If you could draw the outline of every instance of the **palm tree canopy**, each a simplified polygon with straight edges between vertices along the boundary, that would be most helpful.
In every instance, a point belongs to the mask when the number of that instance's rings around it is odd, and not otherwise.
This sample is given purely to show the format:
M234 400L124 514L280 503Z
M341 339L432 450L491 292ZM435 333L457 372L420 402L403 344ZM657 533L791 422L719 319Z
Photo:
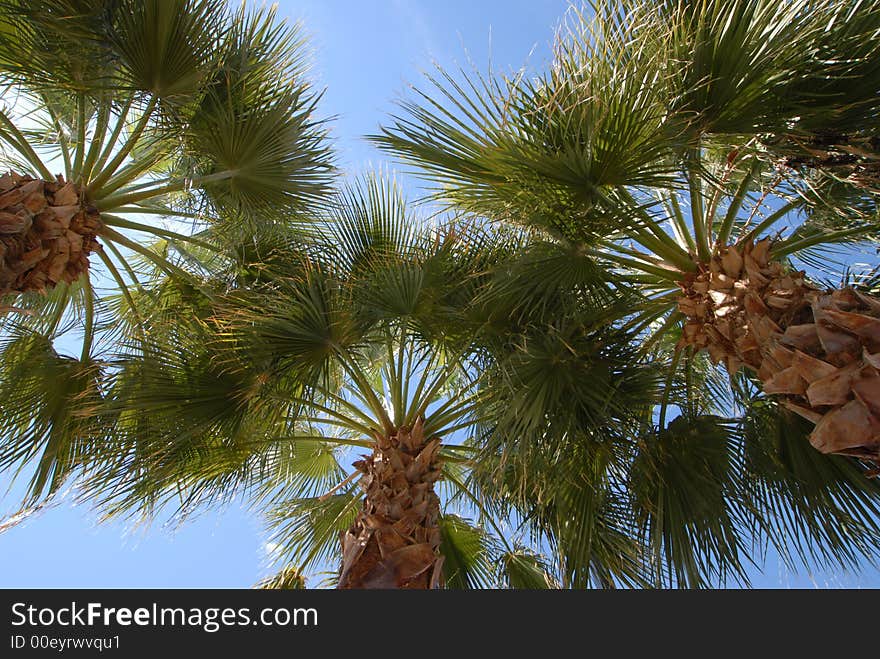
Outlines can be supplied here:
M865 464L838 456L821 456L807 444L808 424L762 391L747 373L728 379L702 354L675 349L682 332L679 282L732 240L791 227L774 245L775 256L811 262L822 246L871 244L877 232L864 223L876 213L867 154L839 169L835 154L851 140L863 145L872 91L852 90L855 110L839 100L851 72L870 86L872 51L859 38L870 32L875 11L856 5L857 20L839 21L840 3L791 3L774 18L767 2L637 2L596 7L596 19L575 13L552 70L539 80L474 78L464 84L441 72L438 98L415 103L377 140L412 161L444 187L438 194L465 216L432 231L411 220L394 185L375 179L344 189L307 230L282 221L253 233L221 195L206 200L231 213L214 227L225 249L216 250L210 234L184 245L174 236L141 251L130 265L151 271L142 285L101 301L112 312L105 329L124 346L102 360L64 358L32 332L11 333L3 383L15 421L0 454L0 466L34 471L31 490L38 495L75 476L81 495L109 514L154 515L173 500L182 515L242 495L264 513L289 566L270 584L297 588L303 573L339 555L338 535L352 526L360 504L345 451L372 448L378 436L419 422L445 441L439 451L442 506L439 529L444 581L451 587L701 586L748 581L748 568L774 549L788 565L855 567L876 557L880 532L877 481L865 479ZM806 134L836 112L848 119L829 151L798 162ZM173 98L188 82L171 76L161 84L173 99L156 103L157 117L197 111ZM818 54L840 47L855 58L829 73ZM790 47L793 30L814 47L807 62ZM21 413L35 396L43 402L38 424ZM25 358L41 365L41 377L25 377ZM820 100L810 96L815 78L826 82ZM66 384L45 392L46 376Z
M0 236L0 257L12 279L0 278L4 401L0 405L0 434L17 446L4 454L4 466L41 459L43 466L29 489L34 498L55 492L77 459L77 447L92 430L70 430L92 424L77 403L100 395L109 367L106 350L125 323L141 343L151 332L137 312L138 301L157 296L144 285L157 272L180 278L176 291L200 286L192 272L180 267L241 246L245 236L258 243L261 234L274 235L326 196L333 169L323 122L315 116L318 95L307 76L305 43L298 27L277 22L274 10L231 9L216 0L34 3L6 0L0 4L0 163L17 173L0 178L5 206L33 227ZM60 353L55 341L64 335L67 345L82 338L78 360ZM70 231L83 213L91 224L78 237ZM104 265L91 276L87 275L89 251ZM49 264L45 269L23 260L23 250ZM39 190L20 204L22 185ZM58 224L66 208L67 230Z
M553 233L584 241L607 235L609 226L600 224L602 205L616 207L614 193L624 187L662 187L674 184L689 150L713 143L729 152L756 139L759 153L772 160L810 146L818 147L838 137L866 143L857 153L857 168L869 169L880 79L874 35L880 25L880 12L864 3L790 1L782 4L757 0L708 0L699 3L638 0L620 3L597 3L592 11L573 12L560 33L552 70L534 80L521 75L501 80L473 74L462 82L444 71L429 79L435 93L419 92L422 101L402 102L403 114L373 139L381 146L420 166L422 173L443 186L443 197L473 212L539 226ZM801 163L833 178L834 167L809 159ZM619 211L610 221L623 222Z
M268 208L277 222L304 211L324 196L333 168L322 121L314 116L318 96L305 74L304 42L297 28L277 22L273 10L230 10L215 0L182 0L171 2L51 2L38 5L10 0L0 6L0 81L4 89L0 111L0 163L14 172L0 180L4 210L18 223L3 234L2 311L27 315L4 320L7 325L23 324L52 337L59 324L58 313L70 309L69 317L84 316L84 355L90 353L97 293L87 272L90 253L100 258L107 283L129 295L139 284L132 257L144 258L166 272L186 276L148 242L158 239L177 251L197 246L223 250L220 228L236 225L250 233L263 229Z
M134 322L122 323L132 349L112 361L111 385L89 415L101 430L75 463L82 496L110 514L152 515L173 501L184 516L241 495L263 512L287 567L273 584L285 588L285 575L301 575L338 557L338 538L356 516L361 500L349 474L350 452L369 448L376 434L414 419L422 407L426 424L447 440L441 448L443 512L440 527L445 583L450 587L487 587L708 585L729 580L746 582L752 547L774 547L789 563L855 565L877 547L876 488L852 462L818 456L804 443L804 426L750 389L740 394L746 416L725 418L711 392L724 390L719 375L696 357L672 371L660 352L650 360L626 327L608 322L623 315L615 306L636 304L636 293L620 283L618 291L588 257L537 237L459 224L452 229L419 230L391 184L370 180L343 191L320 236L296 236L239 251L245 258L215 260L201 287L183 287L175 277L158 281L136 303L160 350L145 351ZM682 412L670 423L654 424L659 406ZM556 274L536 281L536 272Z

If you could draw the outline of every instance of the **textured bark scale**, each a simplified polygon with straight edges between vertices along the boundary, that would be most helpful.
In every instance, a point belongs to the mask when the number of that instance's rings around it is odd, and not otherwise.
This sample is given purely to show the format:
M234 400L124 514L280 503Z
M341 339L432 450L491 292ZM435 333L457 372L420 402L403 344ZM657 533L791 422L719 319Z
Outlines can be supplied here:
M823 453L841 453L880 463L880 299L849 288L824 292L807 283L804 272L788 271L781 263L769 260L770 239L727 246L703 268L679 282L683 292L678 307L687 318L681 344L707 349L714 362L724 362L732 375L744 364L756 372L766 393L779 395L787 407L816 424L809 441Z
M339 589L369 588L374 589L427 589L441 587L442 559L440 555L439 500L433 487L440 474L438 455L441 440L436 437L424 439L421 422L417 422L412 428L400 428L394 436L378 437L373 454L354 464L363 475L359 483L365 493L363 506L351 528L342 535L343 558Z
M56 181L45 181L12 173L0 176L0 297L7 294L47 290L62 282L71 283L89 268L88 255L98 247L96 236L101 224L97 209L85 204L81 192L74 183L65 181L60 175Z

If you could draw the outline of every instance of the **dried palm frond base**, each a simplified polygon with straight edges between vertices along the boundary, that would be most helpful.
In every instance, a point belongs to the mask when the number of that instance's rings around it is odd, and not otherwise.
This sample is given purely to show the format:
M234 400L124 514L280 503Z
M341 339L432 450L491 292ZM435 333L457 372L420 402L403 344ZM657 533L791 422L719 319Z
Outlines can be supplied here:
M769 260L770 239L727 246L706 266L680 283L683 293L678 306L687 319L681 344L708 350L714 362L724 362L731 375L744 365L756 371L766 393L780 395L787 407L816 424L809 441L823 453L840 453L880 463L880 300L850 288L822 292L805 281L805 273L787 271L781 263Z
M441 473L437 457L441 440L435 437L425 441L420 421L411 428L400 428L395 436L378 437L374 453L354 465L363 474L360 483L366 494L363 506L351 528L342 534L343 563L339 584L340 589L372 588L377 589L423 589L438 588L441 584L442 558L439 554L440 534L438 525L439 500L432 486Z
M88 255L98 247L96 235L101 225L99 214L95 208L86 205L81 192L73 182L66 182L60 175L56 181L45 181L12 173L0 176L0 297L10 293L37 291L43 292L61 282L71 283L89 268Z
M782 159L781 164L792 169L806 168L821 171L831 177L875 194L880 192L880 138L875 135L865 135L828 134L824 135L803 136L789 135L782 139L775 147L785 147L793 153Z

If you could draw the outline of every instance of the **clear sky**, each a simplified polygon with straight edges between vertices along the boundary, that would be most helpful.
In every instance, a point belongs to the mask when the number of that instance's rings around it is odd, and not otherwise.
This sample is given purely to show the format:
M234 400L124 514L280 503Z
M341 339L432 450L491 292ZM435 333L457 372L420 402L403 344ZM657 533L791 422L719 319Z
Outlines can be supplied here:
M469 67L471 61L482 71L510 72L527 64L538 70L548 63L554 30L569 4L566 0L287 0L279 3L278 15L302 22L313 47L313 78L327 90L320 109L325 116L333 116L332 133L341 166L350 174L387 164L387 159L361 137L374 132L394 108L394 102L437 61L445 68ZM220 512L209 512L176 528L163 528L160 521L145 529L132 529L122 523L100 524L87 509L62 503L0 536L0 587L249 587L268 573L265 543L258 519L232 504ZM755 585L767 587L880 587L880 572L873 570L861 576L834 574L795 577L771 562L764 575L755 578ZM14 509L14 498L0 499L0 517ZM9 482L0 475L0 495Z

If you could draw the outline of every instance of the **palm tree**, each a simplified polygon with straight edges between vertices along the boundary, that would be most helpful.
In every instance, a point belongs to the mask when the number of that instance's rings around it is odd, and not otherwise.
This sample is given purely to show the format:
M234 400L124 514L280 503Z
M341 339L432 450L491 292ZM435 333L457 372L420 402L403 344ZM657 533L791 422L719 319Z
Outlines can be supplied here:
M256 236L286 222L322 197L331 177L331 161L321 121L314 116L318 96L305 76L304 43L298 29L277 22L273 10L230 10L219 0L78 1L64 0L37 3L3 0L0 4L0 165L11 170L0 177L0 311L3 315L0 432L8 444L0 457L0 467L39 462L25 507L58 490L80 455L83 439L96 433L89 411L103 396L108 365L99 352L113 340L113 316L138 307L135 298L143 295L143 279L153 269L191 281L191 275L175 264L177 254L224 252L235 234ZM136 320L141 343L149 337L150 328ZM104 267L89 271L89 261L95 255ZM81 336L76 358L65 355ZM119 292L122 298L102 296L103 288Z
M5 87L4 100L15 104L0 114L0 134L10 172L0 179L3 244L0 295L50 290L60 283L74 283L88 268L88 256L96 250L112 275L117 275L121 246L156 260L157 256L120 232L123 228L186 243L196 241L154 223L146 224L119 216L143 214L209 221L219 213L254 215L270 206L295 210L322 193L329 165L319 123L311 116L316 98L302 76L302 40L295 29L275 24L272 11L247 12L244 7L232 14L217 0L176 0L172 2L49 2L38 5L12 0L3 3L0 36L0 76ZM98 245L98 238L116 258L115 263ZM63 174L54 175L52 167L63 167Z
M277 542L289 560L288 577L336 556L342 566L334 581L339 588L429 588L500 583L531 586L554 583L536 553L509 541L490 505L467 485L477 448L459 437L492 412L492 388L481 385L492 345L479 309L478 294L493 262L516 248L516 239L459 228L443 230L422 226L406 212L398 189L389 181L371 178L342 191L319 230L304 241L292 233L285 244L277 240L242 260L216 262L210 280L224 282L226 294L196 294L182 303L179 282L169 278L156 285L165 292L146 301L143 308L156 350L135 350L114 361L113 385L99 408L103 430L79 462L82 496L112 515L135 511L153 515L171 498L179 497L182 514L236 493L247 495L273 520ZM631 395L610 406L607 392L584 402L597 426L614 425L612 410L634 404L646 395L637 377ZM346 472L342 449L368 449ZM462 500L485 528L475 527L456 511ZM163 300L173 300L174 319L161 323ZM601 344L589 338L581 321L578 334L599 353ZM494 334L507 343L516 337L495 327ZM435 482L448 487L443 507ZM282 575L272 583L280 587L291 581Z
M877 240L876 138L880 60L874 35L880 26L880 9L843 2L765 2L761 0L707 0L695 3L650 0L597 5L593 19L577 12L558 44L553 69L537 81L474 79L464 86L448 75L434 82L441 98L403 105L408 113L374 139L444 185L437 195L464 211L531 227L631 276L647 294L645 306L631 321L645 330L649 345L666 332L680 333L677 349L704 349L735 378L742 366L785 406L816 425L809 439L818 450L880 462L880 301L869 285L828 289L796 266L835 246L873 247Z

